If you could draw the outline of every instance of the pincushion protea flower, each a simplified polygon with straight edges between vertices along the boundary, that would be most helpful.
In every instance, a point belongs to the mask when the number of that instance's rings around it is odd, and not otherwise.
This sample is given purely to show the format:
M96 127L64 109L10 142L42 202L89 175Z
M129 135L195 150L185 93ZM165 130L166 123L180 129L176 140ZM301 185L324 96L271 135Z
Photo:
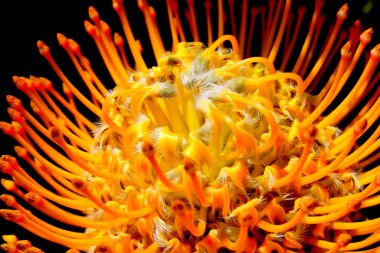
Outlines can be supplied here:
M89 8L90 21L85 22L86 31L92 36L116 87L107 91L107 80L101 80L75 41L58 33L58 41L72 61L88 91L79 91L78 87L59 66L47 45L40 40L36 45L63 83L63 92L58 91L55 84L43 77L13 77L14 84L30 98L30 107L11 94L7 96L12 123L0 122L1 131L17 140L15 151L21 162L11 155L2 155L0 161L1 173L6 174L0 183L12 194L2 194L0 198L9 208L0 211L2 217L19 225L42 238L70 248L67 252L216 252L220 250L238 252L369 252L380 239L379 218L366 218L360 210L379 205L380 176L378 167L373 163L378 160L379 134L378 118L380 113L377 65L380 59L380 47L367 48L373 32L371 28L364 30L359 21L355 22L346 34L340 31L348 12L347 5L341 6L325 40L319 34L324 21L322 13L323 1L316 1L311 19L305 16L306 10L303 6L294 15L291 0L269 1L268 7L251 5L247 0L242 1L240 22L231 9L236 1L204 1L207 35L206 43L199 42L202 25L197 18L199 9L189 0L183 17L175 0L166 0L173 48L166 49L158 28L156 12L146 0L137 1L143 14L157 65L149 68L142 57L143 45L133 35L122 0L113 0L113 6L120 18L124 34L113 34L93 6ZM2 249L8 252L40 252L30 241L20 240L13 235L4 235ZM63 223L82 228L83 232L73 231L46 222L28 208L39 211ZM296 37L301 23L308 21L310 27L305 39ZM35 181L24 165L34 169L45 182ZM260 47L253 36L258 27L262 43ZM98 118L97 124L88 119L87 109ZM340 93L353 83L345 98L340 99ZM185 36L186 26L192 33L191 43ZM320 52L315 51L317 43L326 40ZM260 48L260 56L251 57L256 48ZM340 59L335 63L332 55L337 55L340 48ZM357 69L361 69L359 78L352 80ZM217 15L217 25L211 22L213 13ZM231 25L231 36L224 32ZM364 58L363 66L358 62Z

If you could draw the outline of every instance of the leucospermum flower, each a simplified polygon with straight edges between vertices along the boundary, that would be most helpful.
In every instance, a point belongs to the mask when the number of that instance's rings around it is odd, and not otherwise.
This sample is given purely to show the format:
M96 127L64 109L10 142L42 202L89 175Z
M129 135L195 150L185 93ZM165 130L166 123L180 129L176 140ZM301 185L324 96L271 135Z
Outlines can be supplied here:
M246 252L372 252L380 238L380 217L365 217L362 210L380 205L380 169L375 163L379 157L379 75L380 46L368 48L374 30L362 26L359 21L349 25L346 32L342 27L348 15L348 5L342 5L331 24L324 19L324 1L317 0L312 10L295 6L291 0L270 0L268 6L242 1L205 1L202 10L190 0L185 3L169 0L161 2L168 18L171 47L166 49L156 11L147 0L136 1L144 17L151 44L147 45L134 36L125 9L134 3L112 0L113 7L120 19L122 31L115 34L93 6L89 8L89 20L85 22L85 29L93 39L115 86L109 91L109 80L101 80L76 42L62 34L57 35L58 43L67 53L87 89L79 90L81 85L73 82L43 40L37 43L38 50L63 82L63 91L45 77L29 76L13 76L14 84L31 99L29 104L13 95L6 96L12 121L0 123L1 132L14 138L18 143L14 148L18 158L5 154L0 157L1 184L10 193L2 194L0 198L8 207L0 210L0 215L42 238L70 248L67 252ZM7 252L39 252L38 246L13 235L3 235L2 249ZM156 61L155 66L148 66L141 55L145 47L151 47ZM43 221L41 213L68 225L84 229L80 232ZM300 27L307 22L308 31L304 37L298 36ZM30 167L37 173L43 182L31 176ZM326 24L331 26L327 34L319 33ZM232 8L242 8L238 16Z

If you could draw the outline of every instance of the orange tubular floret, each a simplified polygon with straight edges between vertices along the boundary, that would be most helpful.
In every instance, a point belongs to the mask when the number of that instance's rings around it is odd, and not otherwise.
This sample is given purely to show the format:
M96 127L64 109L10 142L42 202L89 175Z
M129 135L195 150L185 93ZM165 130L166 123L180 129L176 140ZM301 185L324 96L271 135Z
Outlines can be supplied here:
M211 205L211 203L209 199L205 196L200 175L200 173L196 171L196 166L193 161L189 158L185 157L184 161L184 165L183 165L185 173L190 177L191 186L193 186L191 188L194 192L202 206L207 207ZM186 185L184 185L185 190L186 189Z
M172 5L171 0L166 0L166 4L168 15L169 20L170 24L170 28L172 36L172 50L174 51L178 49L178 42L179 44L178 36L175 25L175 19L173 13Z
M71 225L84 228L93 228L106 229L115 226L120 226L129 222L131 220L127 218L119 218L102 221L94 221L90 220L85 217L73 214L73 213L64 210L56 206L45 199L39 195L35 193L29 193L25 195L25 200L30 204L39 210L43 213L57 220L65 223Z
M85 20L84 25L87 32L93 39L97 47L99 52L101 55L104 62L116 85L121 86L123 83L120 76L117 73L117 71L113 65L111 60L106 49L104 48L104 44L102 39L101 38L100 32L99 28L90 23L89 21Z
M98 177L109 179L113 179L115 180L119 179L119 175L112 175L103 171L98 170L94 168L90 165L88 164L75 154L73 152L68 146L59 130L55 128L51 128L50 130L52 138L56 141L65 152L69 158L70 158L75 162L74 164L78 165L83 169L92 174Z
M72 181L74 186L79 190L90 200L96 205L100 208L104 210L106 212L117 217L126 218L131 220L148 215L154 211L151 207L144 207L134 211L122 211L112 207L105 204L96 196L95 196L93 192L91 192L86 183L82 180L75 179Z
M71 39L67 39L63 34L58 33L57 35L57 39L59 43L69 56L75 67L92 95L96 98L98 102L102 103L104 99L103 95L96 89L90 79L88 74L83 70L72 49L73 48L75 48L79 47L76 42Z
M375 205L379 200L379 198L377 197L372 197L368 198L372 193L373 195L374 190L377 191L375 186L371 184L364 190L362 192L351 195L348 197L342 197L344 198L339 200L335 199L329 199L332 200L336 200L335 202L331 201L331 204L329 205L315 207L313 210L313 214L320 214L332 212L338 212L344 208L346 204L343 202L352 200L362 201L362 206L361 204L360 208L363 208ZM373 180L375 179L374 177ZM339 202L336 201L341 201Z
M339 82L339 86L336 92L334 92L334 98L338 95L339 89L340 91L350 76L352 72L364 50L367 44L371 41L372 37L373 29L369 28L361 34L360 39L360 43L355 52L346 71L344 73L340 81ZM323 89L318 96L318 101L322 100L323 94Z
M324 3L324 1L315 1L315 7L311 22L309 27L307 36L305 40L301 50L300 55L291 72L298 73L302 64L304 60L310 44L317 21Z
M206 0L202 2L170 0L155 3L151 0L137 0L127 3L122 0L112 0L112 7L118 16L123 34L113 32L94 7L88 7L89 21L84 22L85 31L92 39L106 72L98 76L76 41L58 33L57 40L78 76L80 83L71 82L43 41L37 41L37 48L63 84L59 91L49 79L32 75L25 77L13 76L14 85L30 99L30 106L25 106L14 96L8 95L10 123L0 121L0 130L18 143L13 150L23 162L10 155L0 155L1 186L15 196L1 194L0 198L9 209L0 209L0 217L19 225L40 238L71 248L66 253L91 252L95 253L154 252L178 253L231 251L268 253L323 252L374 252L380 241L380 218L366 212L368 208L376 210L380 203L380 167L377 163L380 157L380 126L376 125L380 116L379 80L380 44L367 51L373 32L372 28L365 30L359 21L345 27L343 23L347 18L348 4L342 6L331 23L330 13L324 14L324 0L317 0L299 8L293 0L268 0L268 4L259 4L246 0ZM0 248L11 253L41 253L28 241L23 241L12 235L5 235ZM135 4L145 26L144 31L132 31L127 15L136 13L130 4ZM147 66L143 56L153 53L154 66ZM37 214L44 214L58 222L49 223ZM17 197L31 206L30 211ZM81 82L85 92L78 91Z
M231 94L227 95L230 96L233 101L244 103L244 104L252 106L256 109L266 117L266 119L271 127L270 130L271 134L269 139L260 147L260 152L264 152L273 147L273 144L277 138L278 134L278 126L275 121L275 119L270 109L265 106L261 103L259 102L264 101L256 97L256 99L254 100L249 100L245 98L238 96L233 95L235 94Z
M376 138L380 137L380 127L378 127L372 135L368 138L366 142L353 152L349 155L347 157L342 163L341 166L343 169L348 167L364 159L376 151L380 146L380 140Z
M269 8L268 13L266 17L266 22L263 27L265 27L265 30L263 34L263 40L261 51L261 55L267 57L269 53L270 47L272 46L272 42L275 30L278 20L280 11L283 4L283 0L281 0L277 2L274 0L272 0L268 2ZM263 12L265 13L265 8L264 6Z
M240 54L240 58L242 59L244 55L245 44L247 28L247 20L248 4L248 0L243 0L241 7L242 12L240 24L239 43L240 49L241 47ZM234 35L235 37L237 36L235 35ZM234 25L233 27L235 27Z
M266 58L262 57L251 57L240 61L235 64L231 65L227 65L221 69L223 70L221 71L232 71L237 69L243 66L248 66L253 63L260 63L266 66L267 67L270 74L275 74L276 71L274 66L273 63Z
M17 202L13 196L5 194L1 194L0 198L7 206L12 207L20 211L22 214L33 222L42 227L44 227L54 233L60 234L60 235L72 238L90 238L93 237L89 234L87 234L79 232L75 232L63 229L61 229L43 221L35 216L29 211L27 210Z
M245 49L245 58L249 58L251 55L251 51L253 40L253 34L256 21L257 16L259 12L258 8L254 6L252 7L251 8L251 16L248 33L247 46Z
M155 156L155 152L154 148L152 144L149 140L144 140L141 148L142 152L148 159L157 175L157 177L161 180L164 185L170 189L175 191L178 190L178 186L169 181L160 167Z
M37 46L42 56L46 57L45 58L50 64L57 74L61 79L70 89L79 100L88 108L95 114L100 117L101 116L101 112L99 108L97 107L91 102L82 94L77 90L74 86L67 78L60 69L55 61L51 56L49 47L44 43L42 41L38 41Z
M324 168L319 170L319 171L307 176L301 178L301 184L304 185L320 179L336 170L343 160L346 158L358 137L365 129L367 125L367 121L363 120L362 122L358 122L354 127L352 131L353 131L353 133L348 144L347 145L340 153L333 162L332 162L327 166Z
M73 247L84 250L88 249L92 245L109 240L108 236L99 237L95 238L71 238L57 234L45 228L38 225L24 216L19 220L15 221L21 226L33 233L43 238L59 244L63 245L67 247ZM21 213L16 215L22 215ZM17 212L19 211L14 211Z
M53 149L52 146L47 143L43 141L43 139L39 137L39 135L34 132L29 126L25 125L26 130L33 140L44 152L61 166L67 170L74 174L79 174L84 171L81 168L75 164L74 164L68 159L60 153Z
M298 175L305 165L307 159L310 153L310 150L314 142L315 137L317 133L317 129L314 126L310 125L309 127L304 130L303 136L305 140L306 143L300 158L295 168L289 171L289 173L283 177L278 179L274 182L274 187L278 187L278 188L286 185L287 184Z
M91 26L89 22L85 22L85 27L95 41L98 47L99 51L102 55L103 59L114 79L117 85L123 85L122 81L123 82L127 82L129 78L128 73L124 69L122 62L118 54L117 55L117 50L111 38L110 29L106 23L100 19L99 15L95 8L91 6L89 8L89 15L90 19L94 22L96 29Z
M322 15L317 21L315 34L313 36L313 41L310 48L309 49L305 59L300 70L297 72L301 75L300 76L304 77L307 70L309 69L311 60L315 54L317 44L322 28L323 25L325 21L325 16ZM332 55L336 56L336 51L341 45L344 40L347 36L346 33L341 33L332 51L333 51L328 57L325 62L315 79L315 83L318 83L320 77L321 77L320 73L324 73L326 70L326 66L329 66L329 62L331 61L332 57ZM314 86L312 84L308 89L313 90Z
M313 80L317 74L319 70L325 61L327 57L330 52L332 46L340 28L343 22L347 17L348 13L348 5L346 4L341 7L341 8L337 13L337 19L332 31L327 42L326 46L325 46L321 55L305 80L305 86L308 87Z
M184 235L182 231L187 230L192 234L197 237L201 236L205 232L206 226L206 222L205 217L201 216L197 226L196 227L193 223L193 211L186 208L186 207L183 201L179 200L175 200L171 205L171 209L174 211L175 215L175 225L177 232L182 240L184 239ZM205 211L203 208L203 212L205 215Z
M225 41L229 41L232 45L232 49L234 54L238 55L239 53L239 46L237 40L234 36L230 35L224 35L220 37L211 45L209 47L207 50L212 51L216 50L219 47L223 46L223 44Z
M222 0L218 0L218 30L217 37L219 38L223 36L224 34L224 11L223 2Z
M14 177L17 179L17 183L22 187L29 191L32 191L37 193L53 201L74 209L81 210L83 211L92 206L92 204L88 201L81 199L71 199L60 196L56 194L39 185L36 185L30 182L23 177L18 174L19 173L15 173Z
M36 92L28 94L35 106L37 106L46 121L50 122L59 128L65 135L79 144L85 147L88 145L88 142L71 132L69 128L64 125L61 120L57 120L56 115L50 110L46 104L40 97ZM28 79L21 77L14 76L13 79L14 82L18 87L26 85L30 82ZM58 114L62 116L63 121L70 126L78 131L78 132L83 134L71 121L67 119L59 109ZM88 136L84 136L84 138L88 139ZM46 126L51 124L45 123Z
M339 210L335 212L332 212L328 214L320 216L309 217L305 217L303 221L307 224L316 224L327 223L335 221L340 219L346 215L352 212L357 211L360 207L361 203L360 201L355 199L355 200L349 199L351 200L348 200L345 206L344 206Z
M343 250L347 252L349 250L354 250L361 249L376 243L380 241L380 233L374 233L374 234L361 241L349 243L343 247L342 247L338 250ZM336 243L331 242L308 237L304 237L304 242L310 245L325 249L333 249L337 246Z
M297 37L299 33L299 28L300 30L301 23L304 17L306 12L306 8L304 6L300 6L298 9L297 14L297 22L295 26L292 38L288 46L286 43L285 46L287 49L283 57L282 58L281 64L279 69L282 71L285 71L285 67L288 63L288 61L293 51ZM288 22L288 26L290 26L291 22ZM287 29L289 33L289 31L291 29Z
M196 15L195 16L194 0L187 0L189 9L189 18L190 26L192 31L193 37L193 41L199 41L199 34L197 22Z
M152 18L150 12L150 8L151 8L148 4L146 0L139 0L139 6L143 13L145 18L146 26L148 30L149 36L156 60L158 63L159 58L163 55L165 51L160 35L159 31L156 30L154 26Z
M367 119L368 124L368 128L372 126L375 122L379 114L380 110L380 98L377 98L377 100L375 103L367 113L362 117L357 119L357 120L354 124L360 120ZM350 134L350 133L349 129L353 127L352 125L348 127L344 133L334 140L333 144L335 149L339 150L344 144L345 146L347 141L346 139ZM369 139L358 149L364 150L366 149L362 147L364 146L367 147L376 140L380 133L377 127L376 129Z
M282 18L280 22L280 26L274 43L270 52L268 58L271 62L274 62L276 58L285 30L286 23L289 21L288 19L291 7L292 0L286 0L285 6L284 10L282 14Z
M322 100L317 107L302 123L304 125L308 125L313 123L331 103L336 93L339 92L338 87L338 85L340 81L342 76L346 70L350 57L351 59L352 51L352 42L347 42L343 48L341 50L341 58L338 69L336 73L335 78L327 94L327 95L324 96Z
M231 22L232 35L235 37L237 37L236 27L235 10L234 12L235 4L235 0L228 0L229 9L229 13ZM247 8L243 9L242 10L242 11L246 11ZM242 16L244 16L243 14Z
M14 139L20 143L25 149L46 167L50 169L56 173L62 175L63 177L71 179L72 178L77 177L79 177L75 175L64 170L63 170L52 163L50 162L42 156L26 141L20 136L13 133L13 135ZM2 128L3 132L9 132L14 131L13 127L9 129L6 128L1 126L1 123L0 126Z
M139 70L145 72L147 71L147 67L144 60L143 59L140 50L138 49L136 41L130 27L125 10L123 5L123 1L119 0L113 0L112 3L113 3L113 7L119 16L124 32L125 35L127 39L128 45L131 50L131 52L135 61L136 67L135 65L136 70Z
M367 64L355 86L342 102L341 102L337 108L321 121L318 125L318 127L323 127L328 124L332 124L334 125L340 122L346 114L352 110L353 106L357 104L356 100L359 100L362 94L362 93L358 91L363 89L362 88L367 86L380 60L380 43L371 50L371 56Z
M301 224L304 222L304 218L309 212L315 203L315 199L306 196L299 199L298 200L299 210L295 213L291 219L286 222L282 224L275 225L262 220L258 221L257 226L258 227L266 231L273 233L281 233L287 231L292 228L296 226L297 224Z
M73 104L74 100L72 96L69 97L69 101L66 101L55 89L48 90L54 97L56 99L70 111L80 125L85 125L86 129L84 127L80 129L88 136L90 136L87 130L87 129L91 131L95 129L95 124L94 124L82 114L78 112L78 111L74 103Z
M217 230L210 230L206 237L201 241L197 244L197 250L204 249L209 253L217 253L219 248L223 247L222 246L222 243L217 234Z
M19 146L15 146L14 149L18 156L26 161L44 180L58 192L61 196L73 199L80 199L84 198L74 193L75 191L73 187L69 187L72 185L67 181L66 185L65 183L65 179L62 177L53 172L47 173L46 169L44 169L42 165L37 161L36 162L32 160L25 149ZM61 183L60 184L56 182L56 180Z
M129 71L133 70L132 69L126 55L124 47L125 47L124 43L124 39L122 37L119 33L115 32L113 38L114 43L116 46L118 50L120 56L122 60L125 70ZM105 94L102 90L103 95Z

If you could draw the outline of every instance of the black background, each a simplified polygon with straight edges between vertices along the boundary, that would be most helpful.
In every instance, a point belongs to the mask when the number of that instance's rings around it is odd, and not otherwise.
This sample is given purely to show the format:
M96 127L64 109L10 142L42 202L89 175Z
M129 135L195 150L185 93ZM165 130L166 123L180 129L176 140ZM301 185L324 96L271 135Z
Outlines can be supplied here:
M61 83L42 56L40 56L36 46L36 41L40 39L46 42L52 48L52 53L58 62L73 80L77 80L75 74L71 75L72 67L67 57L56 41L56 33L60 32L80 43L83 53L91 60L92 64L106 84L109 89L115 85L103 69L103 65L97 53L96 48L91 38L86 32L83 25L83 21L88 18L87 10L90 5L95 6L106 21L111 24L112 30L122 32L118 22L118 18L112 7L110 0L53 0L22 0L20 1L0 1L0 120L9 121L6 109L5 95L10 94L23 98L22 92L17 91L12 82L12 75L27 76L31 75L44 76L53 81L59 88ZM367 0L353 0L348 2L350 7L349 19L344 25L349 25L360 17L365 28L372 26L375 30L374 39L371 46L379 42L380 22L379 0L372 0L375 6L369 14L363 15L361 9ZM0 234L16 233L20 239L28 239L46 252L64 252L63 248L47 242L27 233L23 229L8 222L0 220ZM136 33L138 38L144 41L147 36L143 19L141 12L137 9L135 1L125 1L128 6L128 13L133 29ZM327 0L325 11L330 19L334 20L336 11L345 2L341 0ZM0 154L12 154L12 148L15 142L6 136L0 133ZM147 46L144 51L144 55L150 64L154 64L154 60L150 57L151 51ZM163 4L158 7L156 1L151 1L156 7L157 12L165 12L166 8ZM164 16L159 21L161 27L165 27L167 32L168 23ZM312 6L314 1L308 1L295 0L295 2L305 2ZM169 48L170 41L165 41L165 45ZM0 194L5 190L0 185ZM5 208L1 202L0 208ZM194 1L199 4L203 1ZM261 3L266 1L257 1Z

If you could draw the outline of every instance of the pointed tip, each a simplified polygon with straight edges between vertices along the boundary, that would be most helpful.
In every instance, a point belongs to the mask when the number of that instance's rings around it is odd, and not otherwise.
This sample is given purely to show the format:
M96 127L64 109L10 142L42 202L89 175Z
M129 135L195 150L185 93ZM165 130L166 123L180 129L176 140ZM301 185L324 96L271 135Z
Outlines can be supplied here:
M56 35L59 45L63 47L64 49L68 49L68 40L66 36L61 33L57 33Z
M380 43L376 45L371 51L371 58L375 60L377 62L379 62L380 60Z
M96 25L100 20L100 19L98 11L92 6L90 6L88 10L89 17Z
M349 8L347 3L345 3L339 10L337 13L337 17L341 19L346 19L348 15L348 12Z
M363 32L360 36L360 42L365 44L366 45L371 41L373 34L373 29L372 27L368 29Z

